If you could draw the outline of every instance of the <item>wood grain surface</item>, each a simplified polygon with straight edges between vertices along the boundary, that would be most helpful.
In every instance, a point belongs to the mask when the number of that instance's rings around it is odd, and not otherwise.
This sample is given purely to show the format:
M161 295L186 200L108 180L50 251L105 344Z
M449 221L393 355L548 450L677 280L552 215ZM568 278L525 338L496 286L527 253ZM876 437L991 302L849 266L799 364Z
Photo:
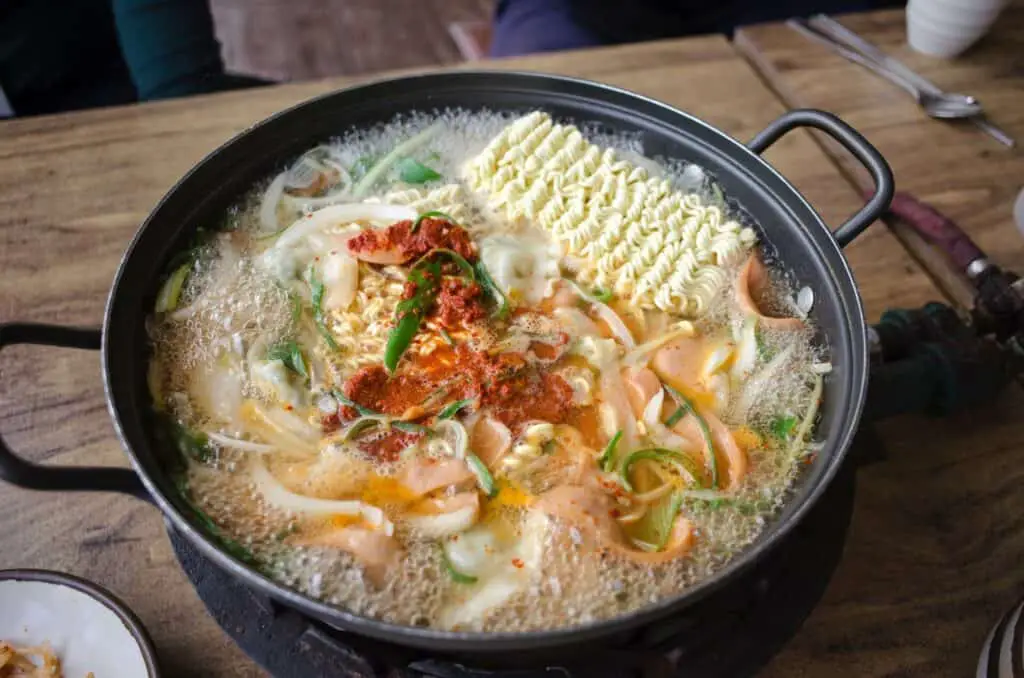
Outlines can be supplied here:
M768 83L790 107L815 107L835 112L865 134L892 164L899 190L910 192L954 219L999 265L1024 271L1024 237L1013 225L1012 206L1024 183L1024 0L1014 0L1001 16L992 32L960 58L950 61L931 58L912 51L906 43L904 14L898 10L841 16L842 23L947 91L971 94L980 100L990 119L1018 141L1017 148L1009 150L968 122L929 120L908 93L800 35L783 24L767 24L739 30L735 45L759 70ZM962 277L952 274L947 262L905 226L897 223L893 228L947 293L964 302L971 297ZM822 143L827 152L835 154L847 176L862 186L868 177L833 144Z
M981 421L989 435L966 446L968 422L936 424L909 420L886 427L884 438L895 460L864 470L848 557L826 604L767 675L879 675L893 667L924 665L941 669L916 675L964 675L939 664L940 648L922 646L930 631L919 626L947 601L963 605L956 615L944 615L937 646L956 646L959 669L1012 582L1009 564L1022 562L1024 544L1000 542L1022 513L1011 482L1019 479L1021 428L1002 424L997 411ZM0 321L31 320L94 326L100 322L105 295L123 247L149 209L183 172L217 145L260 118L300 100L352 82L337 80L4 123L0 132ZM171 676L259 676L263 673L233 645L208 616L175 561L156 509L120 496L35 493L0 484L0 567L42 567L64 570L98 581L123 597L149 627ZM517 68L580 75L633 89L688 110L744 140L785 110L744 61L720 38L709 37L529 58L491 64L496 68ZM97 354L14 346L0 356L0 429L13 448L36 460L64 464L125 464L104 407ZM874 227L847 250L871 316L892 305L916 306L936 296L936 290L884 227ZM830 223L838 224L862 203L808 134L797 131L771 149L768 158L799 187ZM964 513L994 506L1001 511L965 524Z

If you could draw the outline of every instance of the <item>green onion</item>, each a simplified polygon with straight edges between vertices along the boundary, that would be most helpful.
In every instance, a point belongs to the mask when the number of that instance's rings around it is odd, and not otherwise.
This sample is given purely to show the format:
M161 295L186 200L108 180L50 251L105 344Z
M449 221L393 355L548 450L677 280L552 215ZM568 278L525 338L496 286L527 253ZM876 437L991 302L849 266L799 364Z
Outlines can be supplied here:
M375 415L366 415L352 422L344 431L341 438L342 442L349 442L364 432L371 428L386 427L389 422L386 417Z
M281 360L287 368L298 374L308 380L309 374L305 359L302 353L301 349L295 341L287 341L273 347L268 351L267 360Z
M475 455L471 453L466 456L467 464L471 472L475 475L480 488L487 497L494 497L497 493L497 489L493 477L482 460Z
M155 311L158 313L165 313L175 310L178 306L184 285L191 271L193 264L191 261L181 265L172 272L160 289L155 304Z
M778 439L783 441L789 439L797 425L798 422L795 416L782 416L774 419L771 424L770 429L772 435Z
M441 174L429 167L419 162L412 158L406 157L398 161L396 165L401 181L411 184L421 184L441 178Z
M453 402L443 408L437 416L437 420L444 420L449 419L456 415L463 408L474 403L476 399L468 398Z
M201 462L209 462L213 456L213 450L205 433L192 430L173 420L170 423L170 433L176 446L183 456Z
M592 296L603 303L608 303L615 297L611 291L600 287L596 287L591 290Z
M676 409L664 423L668 427L670 428L680 421L687 413L687 409L681 406Z
M494 281L484 265L482 260L477 262L475 269L478 279L484 289L494 300L497 305L493 315L496 319L501 320L505 319L508 315L510 311L510 306L507 298Z
M442 561L445 570L449 576L454 582L462 584L472 584L478 581L477 577L459 572L451 562L443 546L441 547Z
M352 176L358 179L365 177L369 171L375 164L376 160L372 155L362 155L353 164L351 170Z
M663 385L669 393L676 400L678 405L694 416L699 426L708 454L708 465L710 470L711 480L711 489L719 489L719 476L717 459L710 430L704 417L699 414L691 402L680 392L667 384Z
M476 277L474 268L466 259L456 252L447 248L434 248L422 256L411 268L411 270L420 270L421 266L433 261L433 255L444 255L450 258L460 269L465 276L472 282L476 282Z
M424 219L429 218L436 218L440 217L453 224L457 224L456 220L445 212L434 210L419 215L409 231L414 234L418 229Z
M287 527L279 531L275 535L275 540L280 542L285 540L288 537L298 532L299 528L297 524L292 524Z
M313 318L319 332L331 349L337 351L339 347L326 325L324 314L322 306L325 289L321 280L317 277L315 269L311 264L308 270L308 278L311 289L311 294Z
M610 440L604 449L599 459L599 465L602 470L607 471L611 470L614 460L616 447L623 435L623 430L618 430Z
M293 324L298 324L302 317L302 300L297 294L287 293L291 306L291 317Z
M414 151L423 145L442 129L441 123L436 123L397 146L365 171L362 177L353 188L352 194L354 198L360 198L381 179L396 161Z
M410 311L403 316L389 335L384 356L384 365L388 373L393 373L406 349L410 346L420 326L421 317L418 312Z
M355 409L357 413L362 417L376 418L379 420L387 418L384 414L358 404L338 389L332 389L331 394L338 402L345 406ZM427 427L416 423L399 420L390 421L390 426L402 431L412 433L421 433L429 436L433 435L433 431Z
M636 525L632 535L634 542L641 548L650 552L658 552L665 548L671 536L673 527L683 503L681 494L677 491L669 493L651 504L643 519Z
M637 462L646 459L675 465L699 482L701 474L700 467L684 453L677 451L659 447L653 447L634 451L627 456L621 465L620 472L623 488L633 493L633 487L629 477L632 466Z
M443 328L439 328L439 333L442 338L447 344L451 346L455 346L457 344L447 331Z

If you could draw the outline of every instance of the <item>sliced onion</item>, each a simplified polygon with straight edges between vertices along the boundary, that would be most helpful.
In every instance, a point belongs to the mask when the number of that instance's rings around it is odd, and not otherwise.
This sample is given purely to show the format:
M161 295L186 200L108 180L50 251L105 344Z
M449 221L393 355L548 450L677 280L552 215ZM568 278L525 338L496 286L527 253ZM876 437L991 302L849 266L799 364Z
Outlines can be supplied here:
M824 382L823 377L819 374L814 375L814 384L811 396L811 401L802 421L793 438L791 452L795 457L803 454L804 450L800 449L805 445L805 439L809 433L816 417L824 386Z
M695 329L691 322L686 321L682 321L679 328L673 331L666 333L639 346L626 354L623 359L624 366L629 367L638 367L646 363L648 355L664 344L680 337L692 337L695 333Z
M602 398L614 411L616 423L623 434L618 446L619 450L630 450L635 447L637 436L635 421L626 393L625 386L618 370L613 368L601 372L600 386Z
M457 459L465 459L468 450L469 438L466 428L458 421L454 419L448 419L435 423L434 430L438 438L446 443L449 447L451 456Z
M744 379L753 371L758 357L757 340L757 317L753 315L747 315L743 320L740 329L733 365L731 369L731 376L733 380L738 382Z
M261 202L259 213L259 219L262 232L268 234L276 232L281 229L277 215L277 209L282 197L284 188L287 178L288 171L281 173L273 180L264 193Z
M273 452L276 449L271 445L253 442L230 437L216 432L203 432L209 439L222 447L230 448L260 454L265 454Z
M704 489L684 489L679 491L680 495L685 498L689 498L706 501L713 501L731 498L729 493L714 490Z
M665 393L664 388L659 388L655 395L648 402L643 411L642 418L646 425L650 427L661 423L661 413L663 408Z
M613 334L623 345L628 350L632 350L637 347L634 339L628 328L615 311L592 295L588 293L574 281L565 278L575 289L579 296L592 305L596 314L606 323Z
M475 524L479 516L479 501L477 504L464 507L451 512L434 515L426 515L410 517L406 520L407 524L423 536L437 538L460 533L466 531Z
M833 365L829 362L824 362L820 363L815 363L811 365L811 371L815 374L822 375L831 373L833 369Z
M314 430L312 426L295 415L283 410L269 410L257 401L251 400L243 404L242 411L260 437L276 447L288 452L316 453L320 434L318 430Z
M737 415L741 420L746 419L750 412L765 393L771 389L781 370L795 352L795 344L789 344L766 364L761 370L752 376L743 384L737 405Z
M399 221L416 219L417 214L414 209L404 206L364 203L347 203L328 206L298 219L282 233L275 243L274 247L288 247L297 243L309 235L332 226L360 221L395 223Z
M252 476L257 489L268 504L282 510L317 516L340 515L359 517L389 536L393 534L394 526L381 509L358 500L332 500L309 497L291 492L274 477L259 458L252 466Z

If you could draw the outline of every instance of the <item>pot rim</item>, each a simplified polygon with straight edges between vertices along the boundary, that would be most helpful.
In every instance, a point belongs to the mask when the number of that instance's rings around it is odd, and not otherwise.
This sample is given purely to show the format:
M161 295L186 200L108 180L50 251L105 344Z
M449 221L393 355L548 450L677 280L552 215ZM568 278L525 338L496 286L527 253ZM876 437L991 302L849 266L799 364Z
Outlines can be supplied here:
M522 649L541 649L587 641L643 627L685 609L719 591L756 564L790 534L830 486L846 456L864 408L868 377L866 330L863 306L850 267L820 215L783 175L758 154L723 131L678 108L630 90L582 78L529 71L468 69L448 72L432 72L378 79L331 91L290 106L250 126L209 153L177 181L156 204L130 242L117 269L105 308L102 338L101 363L106 403L118 437L136 473L163 514L212 562L288 606L347 631L398 644L444 652L498 652ZM678 594L625 614L569 627L536 631L491 633L440 630L403 625L357 614L308 597L231 558L209 535L193 526L170 500L139 461L130 444L120 412L115 406L109 366L117 357L110 355L109 331L115 301L122 286L125 268L144 232L162 207L199 168L253 131L331 97L401 83L417 83L429 80L482 77L516 81L520 86L543 81L554 81L591 90L586 96L594 104L611 106L597 96L603 93L625 98L704 129L735 150L735 156L758 165L791 192L784 203L814 216L810 228L820 228L829 233L828 244L839 267L831 266L832 280L849 335L851 355L864 354L857 370L849 369L851 401L844 417L847 425L837 439L824 472L801 503L764 538L758 538L710 576ZM819 259L824 259L824 252L813 251ZM849 290L838 289L848 280Z

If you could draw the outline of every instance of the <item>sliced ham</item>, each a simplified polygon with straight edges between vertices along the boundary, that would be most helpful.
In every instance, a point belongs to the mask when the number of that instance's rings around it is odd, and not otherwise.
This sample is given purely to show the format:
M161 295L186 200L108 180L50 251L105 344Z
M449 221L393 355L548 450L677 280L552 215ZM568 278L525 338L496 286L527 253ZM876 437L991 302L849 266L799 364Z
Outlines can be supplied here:
M696 394L706 391L702 385L702 370L707 354L707 347L703 339L696 337L679 337L666 343L654 353L651 366L660 379L685 394Z
M756 253L751 254L738 275L735 284L735 296L737 303L744 312L757 317L759 322L766 327L782 330L799 330L804 326L803 321L797 318L785 318L768 315L763 311L761 306L769 281L768 271Z
M748 459L744 450L739 446L730 430L709 410L698 406L698 411L708 425L714 447L721 487L728 490L736 488L748 470ZM696 418L692 414L683 418L673 426L672 430L698 447L706 451L702 432Z
M537 509L571 524L580 532L585 544L610 550L638 563L653 565L668 562L685 554L693 546L694 534L692 523L682 516L676 518L666 549L652 553L641 551L632 547L614 516L616 505L608 495L598 489L579 485L562 485L542 494L537 503Z
M457 485L475 479L464 460L448 459L441 460L423 457L418 457L410 460L400 471L397 480L417 496L422 496L441 488Z
M401 550L397 541L393 536L387 536L381 531L355 526L347 526L340 528L308 535L303 534L293 535L286 540L289 544L298 546L336 548L351 554L362 567L370 580L377 586L382 586L387 580L387 574L390 569L397 565Z
M484 415L477 420L470 433L470 448L477 457L490 469L495 469L511 448L512 436L508 427L500 421Z

